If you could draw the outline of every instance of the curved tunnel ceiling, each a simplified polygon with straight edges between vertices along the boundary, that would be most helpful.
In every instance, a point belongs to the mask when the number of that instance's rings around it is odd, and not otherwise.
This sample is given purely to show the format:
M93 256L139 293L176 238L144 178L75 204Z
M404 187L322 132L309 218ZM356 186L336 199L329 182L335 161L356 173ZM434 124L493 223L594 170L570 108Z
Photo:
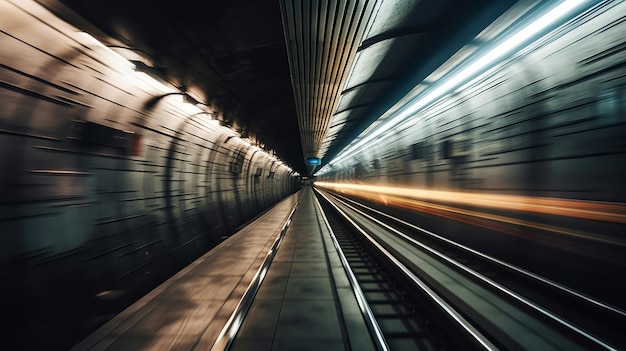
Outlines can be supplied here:
M151 58L156 66L162 67L168 80L182 89L187 89L220 113L220 118L242 133L264 144L301 174L310 173L303 162L306 157L320 157L326 164L376 119L496 18L516 2L512 0L337 0L311 1L301 0L231 0L213 1L181 0L177 1L151 0L122 1L39 0L43 4L58 11L60 2L115 40Z
M83 28L84 24L75 24L78 20L71 15L73 11L115 41L149 58L170 83L194 93L198 100L211 106L213 110L219 111L219 119L230 125L244 136L248 136L272 150L295 170L302 174L306 173L303 159L284 39L278 2L274 0L242 0L208 1L186 0L173 1L155 0L118 0L96 1L66 0L40 0L42 4L78 28ZM97 38L110 45L105 38Z
M461 1L447 0L431 1L393 0L382 2L358 48L350 74L344 88L340 93L339 102L333 114L328 131L324 139L319 152L324 157L322 165L329 162L366 128L458 50L473 39L478 33L516 2L511 0L493 1Z

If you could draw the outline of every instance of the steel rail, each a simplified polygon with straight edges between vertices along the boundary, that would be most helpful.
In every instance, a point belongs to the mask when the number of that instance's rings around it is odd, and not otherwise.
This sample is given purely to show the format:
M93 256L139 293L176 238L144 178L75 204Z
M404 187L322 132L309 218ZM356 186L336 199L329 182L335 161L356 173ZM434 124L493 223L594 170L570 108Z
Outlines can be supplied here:
M338 201L365 217L401 237L405 240L421 248L442 259L491 286L514 299L541 314L549 318L572 331L579 334L600 346L608 350L617 351L617 349L601 340L584 330L558 316L516 293L487 277L477 272L455 260L428 246L403 233L383 222L345 202L338 199Z
M330 234L331 239L336 250L340 258L342 265L347 276L362 314L378 350L385 351L390 350L385 338L377 321L356 278L340 245L333 231L317 197L315 197L315 202L321 213L324 222ZM315 191L321 194L316 188Z
M576 297L586 302L607 310L620 316L626 318L626 311L598 300L592 298L584 294L558 283L539 275L516 266L506 262L485 254L420 227L363 204L356 201L340 195L334 194L336 196L365 208L370 211L377 213L410 228L421 232L446 243L486 260L502 266L517 273L530 277L555 289L563 291Z
M408 278L418 287L440 308L447 313L456 324L464 331L479 345L486 350L499 350L496 346L476 328L440 296L433 290L421 279L379 243L363 229L323 193L319 192L321 196L325 198L338 213L347 221L381 253Z

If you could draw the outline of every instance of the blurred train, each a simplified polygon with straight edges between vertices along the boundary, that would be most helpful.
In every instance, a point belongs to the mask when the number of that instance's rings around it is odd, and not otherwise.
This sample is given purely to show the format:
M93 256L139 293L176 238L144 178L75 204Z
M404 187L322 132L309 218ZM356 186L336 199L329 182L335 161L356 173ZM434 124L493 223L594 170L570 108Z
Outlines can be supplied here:
M316 173L315 185L359 198L382 210L479 251L528 270L624 310L626 306L621 292L626 288L626 266L626 77L626 1L594 1L584 13L551 28L549 33L512 54L469 82L419 111L384 135L370 141L345 157L341 155ZM437 82L453 65L445 64L414 90L437 89ZM456 58L470 56L482 40L477 40L460 51Z
M220 111L201 108L185 102L186 95L152 77L134 70L131 64L88 34L80 32L51 14L34 1L13 2L1 1L0 6L0 270L3 323L2 348L28 349L32 348L65 349L87 332L213 247L243 224L300 187L298 175L276 158L215 120Z
M365 145L350 157L327 167L317 174L317 182L379 184L422 189L577 199L618 202L626 202L626 23L626 1L600 1L584 14L558 28L489 69L481 78L454 91L415 115L369 145ZM445 65L426 79L435 89L437 80L450 65ZM458 54L464 55L477 47L471 43ZM429 89L429 84L423 84L415 89Z

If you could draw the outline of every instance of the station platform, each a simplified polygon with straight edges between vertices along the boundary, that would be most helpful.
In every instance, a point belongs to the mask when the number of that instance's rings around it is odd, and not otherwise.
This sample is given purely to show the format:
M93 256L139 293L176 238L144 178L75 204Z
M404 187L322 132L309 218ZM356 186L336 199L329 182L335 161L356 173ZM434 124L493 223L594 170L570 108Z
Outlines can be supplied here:
M317 350L371 350L375 349L355 297L311 188L305 187L297 193L287 197L251 223L169 279L112 319L99 329L75 346L72 350Z

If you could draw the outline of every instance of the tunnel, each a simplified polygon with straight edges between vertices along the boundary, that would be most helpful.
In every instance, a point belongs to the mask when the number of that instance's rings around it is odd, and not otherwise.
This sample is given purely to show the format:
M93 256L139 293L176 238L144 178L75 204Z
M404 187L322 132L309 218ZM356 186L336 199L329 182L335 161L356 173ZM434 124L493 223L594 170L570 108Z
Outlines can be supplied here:
M626 2L601 0L312 0L154 1L4 0L0 2L0 266L3 350L624 350L626 230Z

